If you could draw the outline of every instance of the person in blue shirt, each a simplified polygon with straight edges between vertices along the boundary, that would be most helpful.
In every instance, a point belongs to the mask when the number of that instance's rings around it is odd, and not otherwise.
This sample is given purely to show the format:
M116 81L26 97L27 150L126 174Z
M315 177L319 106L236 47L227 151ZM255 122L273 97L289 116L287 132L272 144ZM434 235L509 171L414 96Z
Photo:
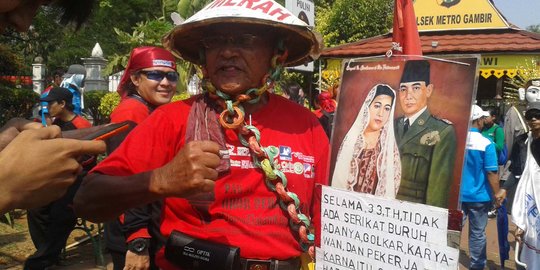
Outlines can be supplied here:
M68 89L73 95L73 102L74 108L73 112L77 114L77 115L81 115L83 106L82 95L83 88L86 75L86 70L84 66L78 64L74 64L69 66L68 70L63 76L64 80L62 82L60 86Z
M493 201L498 208L504 198L500 199L497 156L494 143L479 132L484 126L485 118L489 116L489 112L483 110L477 105L473 105L471 113L471 119L472 123L467 138L465 163L462 174L460 197L462 209L464 213L464 218L468 217L469 223L469 237L470 261L469 269L484 269L486 262L486 237L485 230L488 219L488 213Z

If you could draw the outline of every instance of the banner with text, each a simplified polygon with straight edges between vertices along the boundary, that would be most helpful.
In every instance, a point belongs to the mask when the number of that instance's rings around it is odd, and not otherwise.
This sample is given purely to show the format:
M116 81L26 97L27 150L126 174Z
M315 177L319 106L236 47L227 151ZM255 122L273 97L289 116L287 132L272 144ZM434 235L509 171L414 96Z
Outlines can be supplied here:
M415 0L414 7L418 29L420 31L458 30L463 29L493 29L510 28L505 19L489 0L466 1L454 0Z
M447 233L448 211L440 208L383 198L368 194L349 192L326 186L322 186L321 225L321 245L316 251L316 270L367 269L371 270L386 269L458 269L459 249L447 246Z

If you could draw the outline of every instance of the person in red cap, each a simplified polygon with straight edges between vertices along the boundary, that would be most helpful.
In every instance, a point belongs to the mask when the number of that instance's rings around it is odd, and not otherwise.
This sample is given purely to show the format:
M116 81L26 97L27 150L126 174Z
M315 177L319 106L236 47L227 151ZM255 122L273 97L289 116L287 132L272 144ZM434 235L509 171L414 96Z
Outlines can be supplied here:
M144 46L133 49L117 90L121 97L121 101L111 114L111 123L118 123L126 121L130 121L130 129L122 134L111 138L108 142L108 152L110 153L117 148L131 130L145 119L158 107L170 102L176 91L176 87L179 76L176 70L175 58L169 51L158 47ZM152 220L152 216L159 216L161 203L157 202L148 205L127 210L121 217L105 224L105 234L106 246L110 252L115 270L123 270L125 265L128 269L137 268L157 269L150 258L154 252L154 245L149 246L151 239L148 226ZM128 241L127 247L125 233Z

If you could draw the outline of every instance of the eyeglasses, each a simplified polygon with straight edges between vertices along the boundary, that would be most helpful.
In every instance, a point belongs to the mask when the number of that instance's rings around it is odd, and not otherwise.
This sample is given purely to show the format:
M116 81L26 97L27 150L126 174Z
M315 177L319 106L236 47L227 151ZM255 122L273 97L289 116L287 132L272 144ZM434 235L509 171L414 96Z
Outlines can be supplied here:
M158 70L152 70L146 71L142 70L138 72L142 74L143 74L150 80L158 81L162 81L165 76L169 82L177 82L179 78L179 74L176 71L166 72Z
M230 44L236 47L246 48L250 48L256 43L262 40L262 37L251 34L240 34L242 35L228 36L215 36L204 38L200 41L206 49L215 49Z
M536 120L540 120L540 110L535 109L531 109L531 110L526 111L525 115L525 119L528 121L531 121L534 117Z

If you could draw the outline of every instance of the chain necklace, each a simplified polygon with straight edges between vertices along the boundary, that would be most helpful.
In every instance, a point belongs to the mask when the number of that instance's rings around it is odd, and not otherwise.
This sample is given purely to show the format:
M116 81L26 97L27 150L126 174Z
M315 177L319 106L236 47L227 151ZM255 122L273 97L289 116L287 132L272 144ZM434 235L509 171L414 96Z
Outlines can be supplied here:
M278 147L272 145L265 147L260 144L260 131L254 126L246 123L245 118L245 114L242 103L246 102L252 104L258 103L262 94L274 87L274 83L280 76L283 69L283 63L287 57L287 50L281 55L277 55L272 58L270 72L263 77L262 82L262 87L257 89L253 88L248 90L243 94L238 95L234 98L218 90L207 80L203 81L203 86L209 93L210 97L217 101L224 109L218 118L223 128L235 130L242 145L250 149L254 165L261 169L265 176L265 184L272 191L278 193L280 208L288 214L290 228L297 233L299 238L299 243L303 251L312 251L313 242L315 237L311 230L311 225L310 218L299 211L300 201L297 195L287 189L287 179L284 173L280 169L277 160L279 153Z

